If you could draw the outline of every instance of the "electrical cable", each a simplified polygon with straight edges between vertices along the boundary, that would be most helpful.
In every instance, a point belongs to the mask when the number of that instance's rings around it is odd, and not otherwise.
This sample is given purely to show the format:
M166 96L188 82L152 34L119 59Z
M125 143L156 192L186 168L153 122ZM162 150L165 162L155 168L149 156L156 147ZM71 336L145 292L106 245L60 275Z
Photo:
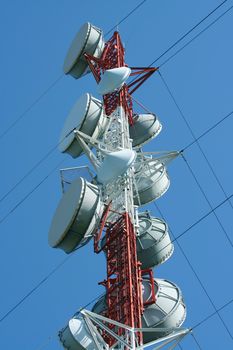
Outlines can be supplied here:
M11 189L6 192L0 199L0 203L12 193L26 178L38 168L40 164L44 162L57 148L58 144L57 145L51 148L35 165L20 179L13 185Z
M61 140L56 146L52 147L52 149L47 153L29 170L15 185L0 198L0 203L14 191L14 189L18 187L33 171L37 169L39 165L45 161L55 150L63 140ZM23 118L23 116L31 110L33 106L39 102L60 80L64 75L62 74L59 78L55 80L55 82L50 85L29 107L4 131L0 136L0 139L4 136L9 132L11 128L17 124L19 120ZM140 3L129 13L118 23L118 25L125 21L128 17L132 14L148 0L144 0ZM105 35L107 35L112 32L115 27L117 26L113 26ZM69 134L65 136L65 137L69 136Z
M189 30L184 34L174 43L159 56L150 63L147 67L150 67L158 61L177 45L186 37L192 32L208 18L222 6L229 0L225 0L210 12L195 25ZM191 39L182 47L173 54L160 65L157 67L160 68L164 65L171 59L184 49L186 47L198 37L208 29L227 13L233 8L233 5L229 8L212 22L194 37ZM130 81L129 84L133 82L138 78L136 77Z
M10 315L27 299L39 288L59 269L74 255L72 254L71 254L62 261L38 283L21 299L7 312L0 318L0 323L2 322Z
M218 126L224 121L226 120L233 115L233 111L231 111L231 112L227 114L227 115L222 118L216 123L210 127L200 135L193 141L184 147L181 151L182 152L186 151L189 148L199 140L205 136L211 131L213 130Z
M0 199L0 203L12 193L23 181L39 167L45 160L49 158L49 157L58 147L70 134L74 132L75 129L80 128L78 127L82 124L80 123L69 132L54 146L30 169L29 169L27 173L12 186ZM90 116L96 112L96 110L90 115Z
M109 34L115 29L129 17L139 8L148 0L144 0L142 1L122 19L117 23L118 24L114 26L109 30L107 32L105 35L105 36Z
M2 198L0 198L0 203L6 197L27 177L46 159L47 159L52 152L52 151L56 149L62 140L57 145L52 148L51 149L42 159L38 162L15 184L8 192L4 194ZM184 147L181 151L182 152L186 151L189 148L197 142L197 140L201 139L202 138L217 127L223 122L233 115L233 111L232 111L229 113L218 121L218 122L211 126L193 141ZM66 138L72 131L65 136ZM135 102L139 103L139 102L135 100Z
M193 332L192 331L191 336L192 336L194 341L199 349L202 350L202 349L199 342L197 340Z
M64 76L62 73L47 89L45 89L43 93L26 108L24 112L18 116L12 124L1 134L0 135L0 139L4 137L25 115L51 90ZM149 65L149 67L155 63L173 48L192 32L194 30L209 17L228 1L229 0L225 0L221 3L209 13L195 25L183 35L173 44L167 49L157 58ZM122 23L132 14L148 0L144 0L140 3L130 12L121 20L119 21L118 25L121 24ZM115 25L104 35L106 35L110 34L117 26L117 25ZM231 8L227 10L224 14L221 15L221 17L232 8L231 6ZM185 45L185 47L192 41L195 39L193 38L190 42ZM205 30L209 28L213 23L207 27ZM160 67L166 63L164 61ZM198 37L203 31L197 35ZM179 52L177 52L173 55L175 55ZM173 56L168 59L170 60ZM215 21L216 22L219 18Z
M60 167L60 165L65 161L63 160L59 162L46 176L35 186L13 207L0 219L0 224L2 224L17 208L31 196L31 194L35 192L48 178L56 169Z
M80 312L88 307L96 301L100 299L101 297L105 295L105 291L104 293L102 293L93 299L85 305L81 307L77 313L74 315L78 315Z
M212 209L212 205L209 200L205 192L198 179L186 158L185 158L183 154L181 154L183 159L196 183L200 191L204 197L210 208ZM218 223L226 237L228 241L232 248L233 248L233 243L231 240L231 239L228 234L221 221L215 212L214 211L214 215ZM224 197L227 198L227 195ZM230 203L230 201L227 202Z
M89 302L84 306L81 307L78 312L73 315L73 317L77 316L80 312L88 307L103 296L104 295L106 294L104 293L102 293L96 297ZM45 342L38 347L36 347L36 350L41 350L45 348L51 340L57 336L57 332L56 334L51 335L48 337L47 338Z
M229 197L221 202L216 206L212 209L206 213L198 219L186 229L179 234L166 245L158 251L157 251L155 255L157 255L162 251L167 248L170 244L175 242L182 237L193 228L205 219L215 211L221 207L226 203L228 199L233 197L233 192ZM156 207L155 203L154 204Z
M56 80L51 83L32 103L9 125L0 135L0 140L6 135L7 135L10 130L15 126L17 125L19 121L25 117L27 113L31 111L33 107L41 101L44 96L48 94L49 91L53 89L64 76L64 74L61 74L60 76L56 78ZM122 23L127 19L140 7L148 0L143 0L124 17L119 21L118 25ZM110 34L117 26L113 26L105 35L106 35Z
M41 281L25 296L14 306L1 318L0 319L0 323L6 318L34 292L56 271L67 261L64 261L69 259L68 258L72 256L72 253L69 257L64 260L51 272ZM191 225L181 233L178 235L171 241L172 243L176 241L181 237L185 235L188 232L211 214L211 213L219 208L227 202L227 198L225 200L221 202L211 210L205 214L197 220ZM158 252L158 253L167 247L168 245L164 247ZM233 194L232 193L229 197L229 198L233 198Z
M193 266L191 262L181 245L176 239L176 237L173 232L169 224L170 231L180 250L186 261L193 273L199 283L201 287L208 299L210 303L214 309L216 311L219 318L230 337L233 342L233 337L230 331L225 322L217 310L217 309L208 291L202 282L196 271ZM163 219L166 221L166 220L162 212L158 206L155 202L153 202L158 211ZM214 212L213 212L214 214L216 213Z
M208 134L225 121L233 115L233 110L230 112L219 120L219 121L212 125L208 128L200 135L194 139L195 140L191 142L185 146L184 146L180 152L184 152L198 141L202 138ZM150 109L145 106L139 101L136 99L132 97L132 100L142 108L145 112L150 114L154 114Z
M164 61L163 62L159 67L160 68L166 64L173 58L190 44L197 38L207 30L231 10L233 9L233 5L224 12L220 15L212 22L191 39L184 45L173 54ZM154 62L150 64L152 65Z
M186 231L181 234L180 237L182 235L193 227L206 217L209 215L218 208L225 203L227 199L226 199L217 206L214 208L201 218L195 223L189 227ZM18 307L27 297L26 295L18 304ZM1 320L0 318L0 322L4 319L9 315L9 311ZM10 313L14 311L17 306L14 306L16 307L12 308ZM33 292L35 288L29 293L28 294L29 297ZM39 286L42 284L40 281L39 285L36 286L36 289L40 287ZM233 195L229 196L228 195L228 199L232 198ZM38 188L42 182L35 187ZM198 327L201 323L199 323L199 324L194 327ZM203 136L205 135L201 135L199 138ZM187 146L188 147L190 147L191 144ZM212 314L211 315L216 314L216 312ZM226 1L222 2L225 3ZM222 5L221 3L220 7ZM215 128L217 126L216 124ZM25 197L24 201L26 199ZM233 301L232 299L231 303ZM229 301L228 305L230 303ZM226 306L225 304L224 308ZM223 308L222 306L221 310ZM143 3L145 2L144 0ZM178 236L177 239L179 238ZM203 320L202 323L204 322ZM210 317L212 316L208 316Z
M47 95L50 90L57 85L59 81L63 78L64 75L62 74L47 88L24 110L4 131L4 132L0 134L0 139L1 139L6 135L7 135L10 130L15 126L17 125L19 121L23 119L24 115L25 117L27 113L31 111L34 106L40 102L45 95Z
M226 0L221 3L207 15L200 21L187 32L179 39L172 45L162 54L155 60L152 62L150 66L162 57L181 41L195 29L209 17L223 5L229 0ZM52 150L47 154L31 169L6 193L0 198L0 202L8 196L18 185L22 183L25 178L26 178L53 152L53 150ZM56 85L56 84L63 76L62 74L50 87L46 89L42 95L40 95L38 99L32 103L22 115L7 129L8 131L4 132L0 137L5 135L16 123L30 110L31 110L34 105L41 100L42 97L46 95L51 88ZM127 15L119 22L119 24L126 20L131 14L135 12L138 8L144 4L147 0L144 0L138 5ZM113 26L106 34L106 35L110 33L112 30L116 28L116 26ZM54 150L57 149L55 145ZM217 178L216 181L218 181Z
M226 199L227 195L227 194L218 177L214 169L208 159L206 155L196 137L186 117L175 98L174 93L172 93L172 92L160 71L159 70L159 74L161 78L161 79L165 86L179 113L181 117L189 131L197 145L209 168L213 175L215 179L223 193ZM233 211L233 206L230 200L229 203Z
M227 302L222 306L212 313L210 314L200 321L195 325L192 328L192 330L195 329L203 324L211 318L217 314L217 312L219 312L223 310L223 309L227 307L232 303L233 303L233 299L231 299L231 300Z
M176 107L181 117L193 138L196 142L200 151L208 165L214 177L225 197L226 198L227 198L227 194L224 189L217 175L209 161L206 155L196 137L193 131L176 99L160 71L159 70L159 74L164 85L169 95ZM186 164L198 187L204 197L210 208L212 208L211 202L209 200L205 192L196 176L193 171L187 160L181 152L182 157ZM232 248L233 248L233 243L230 238L227 232L222 223L215 212L214 213L215 217L227 239ZM232 211L233 210L233 206L230 200L229 199L228 203L231 207Z
M37 290L53 275L72 257L74 256L74 253L71 253L69 256L64 259L53 269L39 282L21 299L7 312L0 318L0 323L3 321L11 314L27 299ZM102 293L89 302L78 311L75 315L79 314L81 310L85 309L98 299L102 297L105 293ZM82 247L78 248L79 249Z
M179 238L183 236L190 230L201 222L211 214L225 204L229 199L233 198L233 192L232 194L227 197L227 198L222 201L216 206L212 208L212 209L202 216L196 221L181 233L177 236L176 237L175 241Z
M198 27L207 19L221 7L229 0L226 0L222 2L210 12L204 17L195 25L191 28L184 34L173 44L167 49L159 56L154 60L150 64L148 67L152 66L152 65L158 61L170 51L185 38L191 33ZM164 62L163 65L165 64ZM159 67L161 67L160 65Z

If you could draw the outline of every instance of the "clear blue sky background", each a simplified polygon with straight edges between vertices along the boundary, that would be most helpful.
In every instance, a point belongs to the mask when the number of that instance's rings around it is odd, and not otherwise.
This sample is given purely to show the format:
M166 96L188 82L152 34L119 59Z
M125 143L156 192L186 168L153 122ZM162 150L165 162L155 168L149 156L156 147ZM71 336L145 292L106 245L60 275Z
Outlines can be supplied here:
M20 1L1 1L0 22L1 60L0 70L1 82L1 132L8 128L62 73L63 59L74 35L84 22L89 21L100 27L106 32L135 7L139 1L86 1L62 0ZM103 256L95 256L91 243L71 257L67 262L13 312L0 323L0 348L6 350L61 349L55 334L78 309L103 292L103 287L97 285L105 276L105 261ZM232 33L233 11L231 11L161 68L161 73L167 82L195 135L199 136L233 109L232 89L233 73L233 48ZM47 234L52 217L61 195L59 173L58 169L1 224L1 259L0 318L7 312L66 257L62 251L50 249L47 243ZM186 327L192 327L215 311L179 247L181 247L217 309L233 298L232 284L232 248L215 217L212 213L178 240L173 257L154 272L157 277L168 279L178 284L182 290L187 306ZM1 184L0 195L2 196L56 144L66 116L78 97L87 91L97 96L94 78L90 75L78 81L64 75L59 81L0 141L1 155ZM220 3L220 0L170 1L147 0L139 9L120 25L119 29L126 47L127 64L134 66L147 66L188 30ZM176 237L209 211L210 207L194 180L183 159L179 158L170 165L171 188L157 203ZM158 74L155 74L134 96L158 115L163 125L163 132L144 149L148 150L180 150L190 143L193 139ZM233 194L232 177L232 138L233 118L230 117L200 140L200 144L214 169L227 195ZM56 150L0 204L1 219L63 159L62 167L85 165L85 157L74 160ZM196 143L184 153L212 207L218 206L225 198ZM216 314L196 329L194 333L202 349L206 350L233 349L233 341ZM232 228L233 209L228 202L215 211L226 232L233 241ZM219 313L233 335L232 311L233 303ZM233 3L229 0L222 8L186 39L185 43ZM181 346L185 350L194 350L198 349L192 337L188 336ZM155 207L150 205L153 215L159 215ZM172 50L165 58L176 50Z

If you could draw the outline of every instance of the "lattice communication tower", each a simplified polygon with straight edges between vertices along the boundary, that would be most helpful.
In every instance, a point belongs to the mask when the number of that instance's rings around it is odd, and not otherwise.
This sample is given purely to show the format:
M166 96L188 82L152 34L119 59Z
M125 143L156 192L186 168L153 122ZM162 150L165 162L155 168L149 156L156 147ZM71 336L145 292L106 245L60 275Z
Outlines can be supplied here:
M191 330L179 328L186 318L186 309L180 289L173 282L154 278L153 268L164 262L172 255L174 248L170 238L167 225L162 219L153 217L148 210L141 211L141 207L157 199L164 194L171 184L166 169L168 163L179 155L177 151L165 152L143 152L142 146L160 133L162 126L156 115L149 112L139 114L134 111L132 95L157 69L153 67L128 67L125 61L125 50L117 30L108 41L104 42L102 30L86 22L81 28L74 39L67 54L64 65L64 72L78 79L91 71L96 81L98 93L102 96L102 101L86 93L79 98L67 118L61 133L59 147L61 152L65 152L76 158L85 152L95 171L86 166L65 169L61 169L61 178L63 194L52 221L49 233L49 243L52 247L61 249L69 254L86 244L92 239L94 243L94 252L98 254L103 251L106 258L107 271L105 279L99 283L105 287L105 293L93 306L91 311L83 309L75 314L59 333L59 338L62 345L66 350L101 349L142 349L151 345L156 345L158 350L169 345L171 350ZM133 77L130 83L125 83L129 77Z

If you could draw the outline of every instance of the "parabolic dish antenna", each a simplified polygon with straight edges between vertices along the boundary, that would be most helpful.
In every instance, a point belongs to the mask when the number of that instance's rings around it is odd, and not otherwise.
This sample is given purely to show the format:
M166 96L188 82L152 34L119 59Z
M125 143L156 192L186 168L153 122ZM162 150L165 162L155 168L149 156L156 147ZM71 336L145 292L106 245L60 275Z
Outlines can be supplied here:
M134 117L134 123L129 128L130 138L132 138L133 142L133 144L132 142L133 147L137 147L141 146L145 144L158 135L162 129L162 126L160 122L157 117L153 114L140 114L135 116Z
M70 253L78 247L86 244L91 238L93 233L99 222L102 207L100 201L99 191L98 187L88 182L81 177L72 182L69 188L64 194L59 203L52 221L48 237L49 245L54 248L59 248L63 250L67 253Z
M168 226L163 220L156 218L150 216L149 212L143 212L138 215L139 220L138 221L138 232L136 237L137 251L137 256L142 265L141 267L144 271L144 269L152 268L165 262L172 254L174 250L174 246L171 242L168 230ZM106 251L104 247L106 243L106 236L104 236L101 241L100 246Z
M172 333L175 327L180 327L186 318L186 307L184 303L180 289L173 283L169 281L160 279L154 279L154 285L156 302L150 305L145 305L143 314L142 315L142 328L155 328L155 332L143 332L143 336L144 344ZM151 297L151 282L147 279L143 278L142 283L143 302L147 302ZM97 302L92 309L92 311L98 314L102 314L107 309L106 296L102 296ZM156 330L157 327L160 330Z
M104 132L107 121L107 119L103 113L103 107L102 102L92 96L88 92L80 97L73 107L66 120L60 136L59 145L59 150L64 153L65 152L69 154L74 158L78 157L83 151L82 147L76 138L74 132L75 129L81 131L87 135L92 137L97 138Z
M100 57L104 49L104 43L103 38L102 31L98 28L89 23L85 23L80 29L73 40L66 56L64 63L63 69L65 74L71 74L75 79L79 78L89 72L88 64L84 56L84 52L85 53L92 55L98 58Z
M106 184L110 182L127 172L127 171L133 163L136 157L136 152L129 149L119 150L121 151L112 152L108 153L105 157L103 162L97 171L97 181L103 184Z
M120 68L116 68L110 69L105 71L99 83L97 90L99 94L103 95L114 92L115 90L119 90L121 88L128 78L131 72L131 69L127 67L118 67Z
M59 332L59 337L61 342L65 349L74 350L85 350L83 349L91 350L95 350L96 348L92 337L86 327L84 321L76 318L72 318L69 322L67 326Z
M169 188L170 182L166 169L164 164L154 159L139 162L135 161L135 170L136 168L135 177L135 181L134 200L135 204L140 206L151 202L157 199L163 195L167 190Z
M167 224L162 220L151 216L147 211L143 213L139 213L139 225L137 239L137 253L138 259L142 264L142 269L147 269L161 264L165 262L172 254L174 250L174 246L171 242L168 230Z
M143 338L145 344L156 339L163 337L168 334L172 333L174 327L180 327L183 323L186 317L186 307L183 301L182 295L180 289L173 283L167 280L159 279L154 279L154 283L155 291L156 302L148 306L146 306L142 316L142 327L149 328L161 328L165 330L151 332L143 332ZM149 280L143 279L144 294L149 300L151 293L151 285Z

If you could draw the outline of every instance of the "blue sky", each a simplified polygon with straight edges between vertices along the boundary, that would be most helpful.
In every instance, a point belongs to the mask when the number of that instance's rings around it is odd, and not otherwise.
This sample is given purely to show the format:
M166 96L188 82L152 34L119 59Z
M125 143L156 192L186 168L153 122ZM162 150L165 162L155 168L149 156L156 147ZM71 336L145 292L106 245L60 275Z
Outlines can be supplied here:
M1 49L0 83L1 103L1 135L16 119L20 119L0 141L1 149L1 179L0 198L8 191L52 148L58 143L59 134L68 113L81 94L89 92L98 98L95 82L91 74L78 81L62 75L63 60L73 36L84 22L89 21L107 32L135 7L139 1L98 1L80 2L72 0L10 1L1 1L0 23ZM75 254L13 312L0 323L1 347L7 350L16 348L26 350L61 349L55 334L78 309L103 292L103 287L97 285L105 276L105 260L103 256L95 256L91 242ZM232 39L232 20L233 10L229 12L173 58L161 67L161 73L196 138L232 111L233 52ZM232 230L232 206L227 202L199 223L177 240L173 257L163 265L155 270L155 276L173 281L181 288L187 307L186 327L193 327L232 299L232 247L227 236L233 241ZM1 225L1 281L0 296L1 304L0 319L35 286L67 257L64 253L48 246L47 235L51 220L61 195L59 169L56 169ZM126 59L129 66L147 66L202 18L218 5L221 1L147 0L141 7L118 27L126 48ZM205 214L225 200L225 196L196 143L183 152L190 169L182 158L175 160L169 167L171 186L168 192L156 202L176 238ZM159 75L155 73L134 96L158 116L164 128L158 137L146 146L144 150L181 150L194 140ZM228 197L233 193L232 178L232 136L233 118L230 116L200 140L200 145ZM61 168L86 164L85 156L76 161L56 150L7 197L0 202L0 220L61 162ZM232 315L233 303L195 329L194 335L203 350L233 349L233 341L223 325L223 321L233 336ZM158 65L233 4L228 0L219 10L172 51L159 61ZM182 343L182 349L197 350L198 346L190 335ZM205 198L190 172L191 168L205 194ZM161 216L153 204L147 207L156 216ZM47 93L46 91L58 78L59 80ZM212 302L205 296L204 287Z

